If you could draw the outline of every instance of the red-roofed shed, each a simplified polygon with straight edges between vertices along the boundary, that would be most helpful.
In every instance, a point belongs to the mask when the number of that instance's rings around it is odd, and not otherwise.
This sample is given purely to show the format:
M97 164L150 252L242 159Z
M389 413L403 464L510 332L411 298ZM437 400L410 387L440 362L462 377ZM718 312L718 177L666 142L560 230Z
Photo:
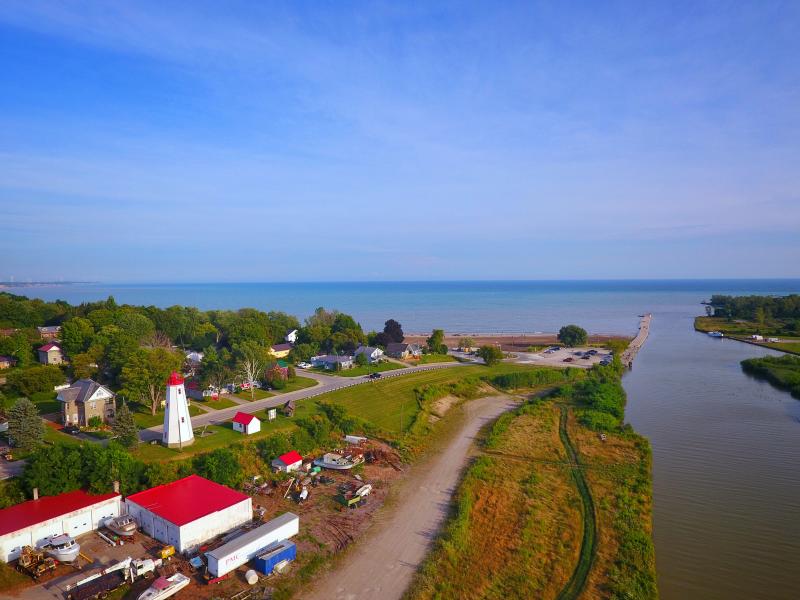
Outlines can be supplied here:
M275 469L286 472L289 472L297 470L302 466L302 457L298 452L293 450L282 455L272 461L272 465Z
M240 411L237 412L232 421L233 430L249 435L256 433L260 431L260 420L254 415Z
M7 562L18 558L21 547L27 545L35 546L47 537L65 533L74 537L99 528L107 518L119 516L121 512L121 496L117 493L94 495L79 490L54 496L50 496L28 501L0 510L0 560Z
M252 519L252 501L249 496L196 475L191 476L128 496L125 501L129 512L146 534L164 543L174 545L179 552L193 548Z

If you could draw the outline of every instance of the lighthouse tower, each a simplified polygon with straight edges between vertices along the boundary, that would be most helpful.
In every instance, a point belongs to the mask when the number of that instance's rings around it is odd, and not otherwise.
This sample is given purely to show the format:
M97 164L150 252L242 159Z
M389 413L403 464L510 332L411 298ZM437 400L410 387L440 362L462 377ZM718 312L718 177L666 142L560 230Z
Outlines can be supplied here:
M182 447L193 443L194 439L193 430L189 413L187 400L184 387L184 379L180 374L173 372L168 379L166 395L166 406L162 441L163 445L170 447Z

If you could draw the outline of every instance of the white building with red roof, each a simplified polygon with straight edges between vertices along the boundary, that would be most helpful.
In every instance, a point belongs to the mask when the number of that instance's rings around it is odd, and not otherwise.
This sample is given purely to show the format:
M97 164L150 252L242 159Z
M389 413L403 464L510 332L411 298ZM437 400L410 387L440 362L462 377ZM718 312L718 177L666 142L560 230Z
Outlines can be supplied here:
M6 563L19 557L22 546L36 546L52 535L67 534L74 537L100 528L107 519L119 516L121 512L121 497L119 493L93 495L79 490L58 495L39 498L25 502L0 510L0 559Z
M179 553L194 548L215 537L252 520L252 500L250 496L196 475L191 476L128 496L125 500L128 512L135 520L144 533L163 543L173 545Z
M261 421L254 415L240 411L237 412L232 421L233 428L234 430L247 435L251 435L260 431L260 425Z
M298 470L302 465L302 457L298 452L293 450L282 455L272 461L272 466L279 471L290 472Z
M59 344L55 342L51 342L42 346L37 349L40 364L51 365L57 365L65 362L64 354Z

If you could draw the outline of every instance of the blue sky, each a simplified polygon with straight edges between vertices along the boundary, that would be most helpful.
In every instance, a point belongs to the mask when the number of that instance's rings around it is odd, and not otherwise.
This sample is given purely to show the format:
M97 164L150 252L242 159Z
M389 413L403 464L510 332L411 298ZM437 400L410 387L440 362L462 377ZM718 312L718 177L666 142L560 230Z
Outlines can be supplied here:
M0 12L0 280L229 281L732 277L800 277L800 4L793 2L621 3L529 2L289 2L46 2L6 0Z

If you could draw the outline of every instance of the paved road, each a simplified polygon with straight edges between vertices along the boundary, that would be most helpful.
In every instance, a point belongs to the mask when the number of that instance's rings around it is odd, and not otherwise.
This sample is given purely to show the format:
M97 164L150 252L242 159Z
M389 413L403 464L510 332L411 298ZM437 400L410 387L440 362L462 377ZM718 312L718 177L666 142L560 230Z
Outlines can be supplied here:
M2 480L21 475L23 469L26 464L24 460L19 460L11 462L0 459L0 480Z
M394 600L402 597L434 541L438 532L448 513L451 499L469 455L476 434L482 426L517 405L508 397L493 396L472 401L466 404L467 418L462 430L451 440L448 446L429 459L413 467L391 510L379 511L375 516L374 528L332 572L318 580L313 590L302 596L307 600Z
M356 385L366 385L374 382L364 377L352 377L331 376L309 371L301 371L299 375L317 380L316 386L282 394L276 396L250 402L224 409L214 410L192 417L192 424L194 428L205 425L218 424L229 421L238 412L254 413L269 408L278 407L283 405L290 400L296 401L313 397L339 389ZM425 371L462 366L460 362L448 362L417 366L382 372L382 379L404 375L421 371ZM164 426L160 425L140 431L140 438L146 442L161 439Z

